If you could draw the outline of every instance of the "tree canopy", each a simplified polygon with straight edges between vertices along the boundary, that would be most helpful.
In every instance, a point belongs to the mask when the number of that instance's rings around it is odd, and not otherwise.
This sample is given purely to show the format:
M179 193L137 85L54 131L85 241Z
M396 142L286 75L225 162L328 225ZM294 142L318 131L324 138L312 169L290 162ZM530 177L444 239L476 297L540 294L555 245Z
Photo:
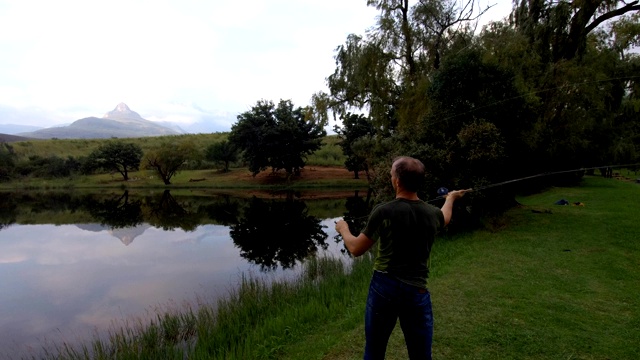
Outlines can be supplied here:
M305 165L307 156L320 148L322 144L322 138L327 135L321 123L316 121L310 108L295 107L290 100L281 100L277 106L271 101L261 100L250 110L237 116L237 121L232 127L229 137L230 142L242 151L243 158L248 164L249 169L254 176L270 167L272 171L285 170L288 175L299 175L300 171Z
M121 141L109 141L91 153L85 163L85 168L96 169L101 168L120 173L125 181L129 180L129 171L134 171L139 169L140 164L143 154L141 147L134 143L125 143Z
M235 145L234 145L227 140L221 140L223 141L216 142L208 146L205 153L206 159L213 162L223 164L223 172L229 172L230 163L237 161L239 157L239 152Z
M164 183L166 185L170 185L172 177L189 161L198 157L198 151L194 144L188 141L175 141L167 140L150 151L145 154L145 160L147 167L154 170Z
M437 187L467 188L545 172L592 167L604 164L639 162L640 149L638 129L640 109L638 96L640 59L637 47L640 43L639 2L610 0L581 1L515 0L511 16L478 29L476 20L485 12L473 2L386 0L368 0L366 4L380 10L378 20L364 35L350 34L335 52L336 69L326 79L328 91L313 94L314 112L327 116L331 113L343 121L336 131L348 144L341 144L348 157L365 136L349 138L354 122L352 112L362 113L362 119L373 127L373 134L367 137L369 171L382 180L373 179L374 184L388 184L386 167L395 155L410 155L421 159L428 168L426 194L434 194Z

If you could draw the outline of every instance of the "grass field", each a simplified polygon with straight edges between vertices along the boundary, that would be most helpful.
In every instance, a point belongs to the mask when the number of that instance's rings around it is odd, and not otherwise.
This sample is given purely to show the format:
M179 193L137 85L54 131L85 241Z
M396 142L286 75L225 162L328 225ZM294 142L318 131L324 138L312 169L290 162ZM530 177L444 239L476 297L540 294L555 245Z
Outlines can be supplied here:
M446 238L440 237L434 247L430 285L434 306L435 324L434 357L440 359L640 359L640 227L638 221L640 210L640 183L597 177L586 177L580 187L554 188L542 193L519 198L520 205L508 211L491 231L481 230ZM104 350L104 355L95 358L112 358L116 348L120 358L184 358L181 349L194 346L187 359L361 359L364 342L363 313L368 281L371 270L371 256L366 256L354 264L354 270L349 272L336 260L318 259L307 264L307 272L295 283L267 287L249 280L228 303L199 309L178 309L177 313L159 314L153 326L145 329L128 328L112 333L111 342L88 344L85 349ZM407 359L400 328L396 326L387 353L387 359ZM71 351L63 346L50 353L50 358L87 358L82 351ZM560 198L579 205L553 205Z
M171 178L171 185L166 186L154 170L145 169L143 165L139 171L129 171L130 180L125 182L119 172L93 174L88 176L77 174L68 177L48 178L33 176L25 176L15 177L9 181L0 182L0 190L7 190L119 188L215 188L219 189L240 188L307 188L311 187L358 188L368 185L365 180L357 181L350 181L354 177L344 167L345 158L339 145L339 138L335 135L324 137L322 147L306 158L303 177L288 179L283 169L274 175L270 168L253 177L246 166L240 161L232 166L231 171L226 173L221 172L222 165L210 163L201 158L194 159L194 164L187 165ZM86 157L101 145L113 139L62 139L58 140L39 140L16 142L11 144L16 156L17 162L28 162L31 157L49 158L54 157L65 159L70 156L77 158ZM215 133L211 134L194 134L173 136L123 139L119 141L136 143L146 152L158 146L164 141L187 141L193 143L201 155L210 144L227 139L228 133ZM333 178L313 176L316 169L337 168L344 171L334 174Z

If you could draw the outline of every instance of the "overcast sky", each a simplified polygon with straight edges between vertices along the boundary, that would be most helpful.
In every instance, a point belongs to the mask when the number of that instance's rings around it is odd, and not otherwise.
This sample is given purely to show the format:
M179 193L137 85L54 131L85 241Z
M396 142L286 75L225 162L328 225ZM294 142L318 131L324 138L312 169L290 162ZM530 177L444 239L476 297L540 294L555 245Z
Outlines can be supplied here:
M366 0L255 0L233 1L153 0L149 1L131 0L92 1L88 0L0 0L0 124L25 124L41 126L69 123L81 118L92 116L100 117L123 102L147 120L161 120L187 124L197 121L219 121L220 131L229 131L237 114L248 110L260 99L270 100L291 99L296 107L309 105L312 94L326 89L325 78L335 70L334 51L352 33L364 35L366 29L375 24L376 9L366 6ZM496 4L483 18L483 22L507 16L511 6L511 0L480 0L481 7Z

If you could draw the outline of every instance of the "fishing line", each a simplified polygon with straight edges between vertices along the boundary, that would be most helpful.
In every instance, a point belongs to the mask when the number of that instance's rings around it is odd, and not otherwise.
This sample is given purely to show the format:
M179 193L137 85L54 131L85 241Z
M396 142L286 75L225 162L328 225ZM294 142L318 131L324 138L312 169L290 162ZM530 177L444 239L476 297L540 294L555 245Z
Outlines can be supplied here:
M472 188L467 190L467 192L476 192L495 187L501 186L512 183L531 179L546 176L568 173L572 173L585 172L589 170L593 170L607 168L612 168L629 167L640 166L640 164L626 164L622 165L611 165L592 167L586 167L569 170L564 170L551 172L547 172L529 176L524 177L491 184ZM444 199L448 193L448 188L442 187L437 190L440 196L425 202L429 203Z

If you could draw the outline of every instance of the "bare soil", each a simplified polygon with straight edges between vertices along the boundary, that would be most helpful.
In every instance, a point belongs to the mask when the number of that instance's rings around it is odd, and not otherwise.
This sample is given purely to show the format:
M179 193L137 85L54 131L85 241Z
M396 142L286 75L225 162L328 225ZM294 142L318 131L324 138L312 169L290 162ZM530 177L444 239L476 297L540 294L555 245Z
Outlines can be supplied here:
M268 170L259 173L254 177L249 171L237 172L234 175L238 181L245 182L251 182L262 186L267 185L272 186L283 185L285 188L287 183L293 182L299 185L306 183L312 183L315 185L326 180L328 185L337 182L335 181L349 182L353 181L356 188L361 188L365 192L368 187L363 173L359 173L359 179L354 179L354 173L347 170L343 167L319 166L309 166L302 169L300 176L293 176L289 179L284 171L274 173ZM296 198L343 198L349 196L353 196L355 189L332 189L330 185L326 187L318 186L308 189L303 187L299 190L295 190ZM249 190L244 193L249 196L270 197L276 196L280 193L284 195L287 191L261 190Z
M354 173L347 170L343 167L315 166L311 167L306 167L301 170L300 176L293 176L290 180L301 182L310 182L322 180L343 180L354 179ZM263 171L255 176L255 180L262 184L272 184L287 183L287 176L285 172L281 171L282 172L273 173L269 171ZM246 173L248 178L252 177L250 173Z

